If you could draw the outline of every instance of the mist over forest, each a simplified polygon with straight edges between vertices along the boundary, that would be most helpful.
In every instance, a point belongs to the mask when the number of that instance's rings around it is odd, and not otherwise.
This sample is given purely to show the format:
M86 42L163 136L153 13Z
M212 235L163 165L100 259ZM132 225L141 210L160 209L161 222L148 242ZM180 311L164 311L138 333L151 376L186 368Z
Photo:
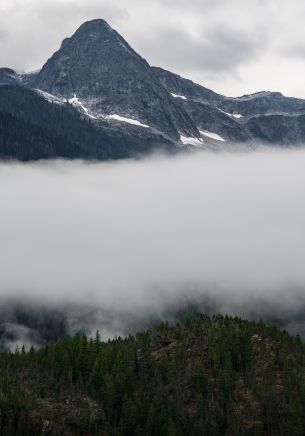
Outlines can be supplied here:
M157 155L145 159L103 163L58 160L24 164L8 162L0 163L0 198L1 204L0 227L0 258L1 346L13 349L18 344L37 345L79 330L90 333L99 328L104 338L131 333L165 319L175 320L178 313L227 313L253 319L264 319L278 324L292 332L304 334L305 238L304 234L305 210L305 149L291 149L259 148L254 151L202 152L173 157Z

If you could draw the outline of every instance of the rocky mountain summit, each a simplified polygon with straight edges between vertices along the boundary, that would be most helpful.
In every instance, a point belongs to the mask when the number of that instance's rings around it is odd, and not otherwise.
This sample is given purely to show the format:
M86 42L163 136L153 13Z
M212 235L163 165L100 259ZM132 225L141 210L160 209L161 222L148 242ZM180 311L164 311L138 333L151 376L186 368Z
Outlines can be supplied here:
M54 156L96 158L100 159L127 157L156 147L174 151L180 148L193 147L225 146L231 142L252 144L256 141L286 145L302 143L305 138L304 120L305 116L305 101L297 98L288 98L277 92L261 92L236 98L225 97L168 71L150 65L113 29L101 18L83 24L71 37L64 40L60 48L38 72L20 74L8 68L0 68L0 112L11 115L11 128L26 130L16 136L23 139L23 156L27 156L25 149L35 144L35 134L31 126L43 130L44 141L41 153L36 149L37 158L49 157L47 144L51 141ZM17 151L10 153L12 135L8 133L4 122L0 125L1 140L0 156L19 158ZM78 137L83 136L80 154L80 145L59 119L59 113L69 117L72 131L79 132ZM69 145L62 154L53 144L58 138ZM27 144L26 132L30 132L31 144ZM96 144L93 148L89 142L92 135ZM22 146L16 146L16 140L12 149L16 150Z
M54 95L63 97L75 103L80 102L93 117L111 117L115 115L138 121L143 126L148 126L161 132L174 140L179 140L180 132L186 136L199 135L195 125L191 121L186 113L180 108L154 75L148 63L135 52L122 37L103 20L95 20L83 24L72 37L64 40L59 51L52 56L37 75L32 76L29 85Z

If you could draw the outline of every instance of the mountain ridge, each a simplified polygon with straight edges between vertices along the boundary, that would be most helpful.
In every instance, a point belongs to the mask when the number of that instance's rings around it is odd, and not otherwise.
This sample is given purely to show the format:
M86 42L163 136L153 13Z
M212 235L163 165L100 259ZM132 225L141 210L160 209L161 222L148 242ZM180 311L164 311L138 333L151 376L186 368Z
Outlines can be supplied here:
M254 145L258 141L265 144L290 145L305 142L305 132L303 128L303 117L305 113L305 100L285 96L278 92L262 91L239 97L226 97L169 71L152 66L132 48L124 38L103 19L95 19L82 24L71 37L64 39L59 48L47 61L39 71L19 74L10 68L0 68L0 91L3 86L13 86L22 95L22 89L27 88L62 110L73 108L84 118L92 122L92 128L107 129L110 136L115 132L123 137L129 138L138 144L142 139L143 145L138 151L151 150L163 143L170 144L172 150L212 147L223 147L230 142ZM18 110L2 101L0 109L16 117ZM116 158L118 153L108 148L108 153L96 153L96 158ZM63 129L58 132L58 125L48 126L61 136L65 136ZM29 105L24 111L29 113L33 110ZM130 156L135 152L135 147L131 147ZM151 137L152 141L147 141L147 136ZM93 157L88 150L88 158ZM0 156L4 155L0 148ZM13 158L19 157L11 153Z

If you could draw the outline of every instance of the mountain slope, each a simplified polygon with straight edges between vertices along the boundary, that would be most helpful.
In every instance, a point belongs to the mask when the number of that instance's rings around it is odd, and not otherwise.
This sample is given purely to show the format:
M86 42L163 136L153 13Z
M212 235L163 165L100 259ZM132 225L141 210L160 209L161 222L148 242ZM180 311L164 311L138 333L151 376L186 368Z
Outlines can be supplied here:
M154 334L147 332L105 343L100 342L99 335L92 341L81 335L51 344L37 351L31 350L0 354L0 433L7 435L82 435L174 435L181 436L186 434L197 435L301 435L305 432L304 411L304 376L305 346L301 340L262 323L247 322L239 319L219 316L211 318L202 316L197 319L173 326L161 324Z
M163 86L173 95L182 110L188 113L194 124L198 127L199 131L208 131L216 133L227 140L238 142L249 141L251 137L250 133L238 122L236 118L224 112L220 108L225 97L192 82L168 71L159 68L153 67L154 74Z
M154 74L167 90L174 95L180 105L188 114L199 130L210 130L222 136L228 140L240 142L247 141L258 141L279 144L298 144L305 141L305 134L302 124L305 113L305 100L283 96L280 92L260 92L235 98L223 96L168 71L153 66Z
M246 122L246 126L253 136L259 140L272 144L276 143L276 144L285 146L294 145L299 145L304 143L305 135L305 112L304 114L296 115L272 114L264 116L260 116L260 115L252 117Z
M22 160L32 160L61 157L66 158L100 159L104 160L130 157L149 152L153 149L160 148L170 151L174 148L172 143L160 135L153 134L146 128L144 134L141 127L129 126L122 131L106 122L100 121L96 122L89 119L69 104L51 103L38 93L25 87L8 85L0 87L0 106L1 118L0 157L5 158L14 158Z
M230 112L231 113L238 113L244 116L265 115L279 113L283 115L286 114L291 115L296 114L301 114L305 112L305 100L285 96L279 92L272 92L264 91L235 98L230 98L226 97L221 103L221 108Z

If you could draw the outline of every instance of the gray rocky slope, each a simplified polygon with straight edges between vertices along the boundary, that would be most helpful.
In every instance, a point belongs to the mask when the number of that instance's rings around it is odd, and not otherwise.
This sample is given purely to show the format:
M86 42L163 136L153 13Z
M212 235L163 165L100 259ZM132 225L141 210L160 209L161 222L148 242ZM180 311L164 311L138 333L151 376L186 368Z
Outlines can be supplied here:
M0 85L25 87L34 90L42 99L46 99L53 105L69 105L97 126L102 125L104 129L108 127L138 138L154 137L172 143L173 147L186 145L203 147L208 144L235 142L247 142L252 143L258 140L268 143L287 144L303 143L305 139L305 100L285 97L281 93L263 92L236 98L228 98L163 69L150 66L145 59L136 53L122 37L103 20L99 19L84 23L71 38L65 39L60 48L46 63L39 72L27 74L19 74L8 68L0 68Z

